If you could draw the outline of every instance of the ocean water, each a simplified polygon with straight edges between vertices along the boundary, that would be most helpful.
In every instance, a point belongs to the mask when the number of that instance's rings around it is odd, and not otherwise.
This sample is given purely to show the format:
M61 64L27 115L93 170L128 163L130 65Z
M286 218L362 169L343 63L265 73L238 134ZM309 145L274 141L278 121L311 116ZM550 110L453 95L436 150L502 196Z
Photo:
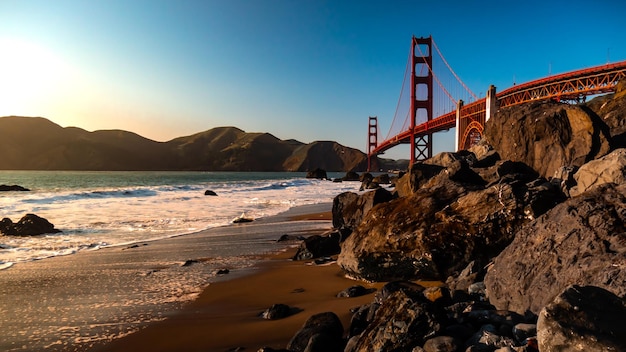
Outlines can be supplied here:
M336 183L324 180L307 179L303 173L197 172L85 172L63 171L0 171L0 184L16 184L28 188L30 192L0 192L0 218L10 218L14 223L27 213L33 213L50 221L62 233L27 237L0 235L0 269L5 269L17 263L76 253L82 250L93 250L108 246L116 246L192 233L230 223L232 219L244 213L248 217L259 219L280 213L296 206L329 202L338 194L345 191L356 191L360 185L354 182ZM204 196L206 189L216 192L218 196ZM340 177L344 175L328 173L330 178Z

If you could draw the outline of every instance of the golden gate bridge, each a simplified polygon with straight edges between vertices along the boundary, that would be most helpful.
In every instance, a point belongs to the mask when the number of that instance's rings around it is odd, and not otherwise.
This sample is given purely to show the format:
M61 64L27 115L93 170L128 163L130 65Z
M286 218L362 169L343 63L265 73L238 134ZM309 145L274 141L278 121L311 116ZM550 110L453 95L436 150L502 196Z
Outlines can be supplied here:
M419 38L413 37L405 71L403 83L392 124L386 137L379 143L378 117L369 117L367 150L368 158L368 171L372 168L372 158L400 144L410 144L410 164L433 157L433 136L438 132L456 128L455 150L468 149L482 138L485 122L492 117L497 109L533 101L550 100L573 102L582 102L587 96L613 92L619 80L626 76L626 61L587 68L551 76L515 85L500 92L496 92L496 87L490 86L484 98L478 98L461 80L451 68L431 37Z

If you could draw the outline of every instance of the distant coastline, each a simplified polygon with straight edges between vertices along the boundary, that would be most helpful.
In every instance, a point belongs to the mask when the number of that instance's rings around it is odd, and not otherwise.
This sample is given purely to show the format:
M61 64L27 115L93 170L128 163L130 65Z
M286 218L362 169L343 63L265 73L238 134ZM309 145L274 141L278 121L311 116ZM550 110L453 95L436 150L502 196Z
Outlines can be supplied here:
M202 132L164 142L157 142L128 131L118 130L102 130L91 132L75 127L62 127L45 118L10 116L0 118L0 170L62 170L85 171L280 171L304 172L320 168L329 171L345 172L350 171L365 172L367 165L367 156L358 149L347 147L333 141L317 141L307 144L292 139L282 140L268 133L248 133L235 127L218 127ZM405 169L409 162L376 158L373 165L378 169Z

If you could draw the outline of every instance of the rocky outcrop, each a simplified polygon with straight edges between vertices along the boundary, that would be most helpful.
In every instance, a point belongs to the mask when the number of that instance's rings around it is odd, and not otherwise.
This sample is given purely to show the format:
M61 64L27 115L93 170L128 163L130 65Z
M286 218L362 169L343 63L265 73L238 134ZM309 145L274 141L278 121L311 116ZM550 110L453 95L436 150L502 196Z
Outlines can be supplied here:
M5 235L22 236L29 236L45 234L59 233L61 231L55 228L49 221L34 214L25 214L17 223L13 223L11 219L7 218L3 218L0 222L0 233Z
M313 170L307 172L306 177L307 178L312 178L325 180L328 179L326 170L320 169L321 168L317 168Z
M287 350L294 352L317 351L339 352L343 351L344 344L343 339L343 327L341 321L335 313L329 312L325 312L314 315L308 318L301 329L293 336L287 346Z
M618 149L599 159L591 161L581 166L573 176L576 186L569 190L570 196L575 196L585 192L595 186L608 183L613 183L620 184L626 182L626 149Z
M540 352L577 351L626 351L626 301L610 292L598 287L573 285L568 287L543 309L539 315L537 326L537 338Z
M490 301L498 308L523 312L528 310L537 313L557 295L572 283L602 287L620 296L626 295L626 201L626 185L605 184L556 206L540 218L517 231L513 242L495 258L485 277L485 283Z
M293 260L307 260L335 255L340 252L340 246L341 234L335 230L321 235L313 235L306 238L302 241L296 253L293 258Z
M413 194L379 204L371 209L348 238L342 244L342 250L337 263L351 276L374 281L385 281L401 279L433 279L444 280L448 276L461 271L473 259L483 264L506 247L513 238L513 232L520 225L533 219L561 200L560 192L544 180L538 179L528 182L535 176L516 172L505 173L497 182L487 185L464 161L456 161L427 182ZM409 173L403 177L413 177Z
M375 190L367 192L361 195L351 192L345 192L337 196L333 199L332 214L333 227L339 230L344 236L348 236L362 220L365 215L376 205L390 201L393 197L389 191L380 188Z
M556 170L563 166L580 166L589 161L607 154L610 149L609 141L610 136L606 126L592 116L582 107L548 101L524 104L516 107L499 109L494 117L486 122L484 136L487 140L499 154L502 159L507 160L524 162L538 172L543 177L548 178L552 176Z

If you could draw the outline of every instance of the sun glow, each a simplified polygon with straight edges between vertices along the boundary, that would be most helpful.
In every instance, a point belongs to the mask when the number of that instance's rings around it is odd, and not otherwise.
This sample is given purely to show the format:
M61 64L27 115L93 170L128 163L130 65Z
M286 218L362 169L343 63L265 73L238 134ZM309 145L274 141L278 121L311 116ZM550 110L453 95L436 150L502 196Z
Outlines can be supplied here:
M43 47L29 42L10 39L0 39L0 116L11 115L39 115L44 112L46 107L54 104L71 80L69 65L51 51Z

